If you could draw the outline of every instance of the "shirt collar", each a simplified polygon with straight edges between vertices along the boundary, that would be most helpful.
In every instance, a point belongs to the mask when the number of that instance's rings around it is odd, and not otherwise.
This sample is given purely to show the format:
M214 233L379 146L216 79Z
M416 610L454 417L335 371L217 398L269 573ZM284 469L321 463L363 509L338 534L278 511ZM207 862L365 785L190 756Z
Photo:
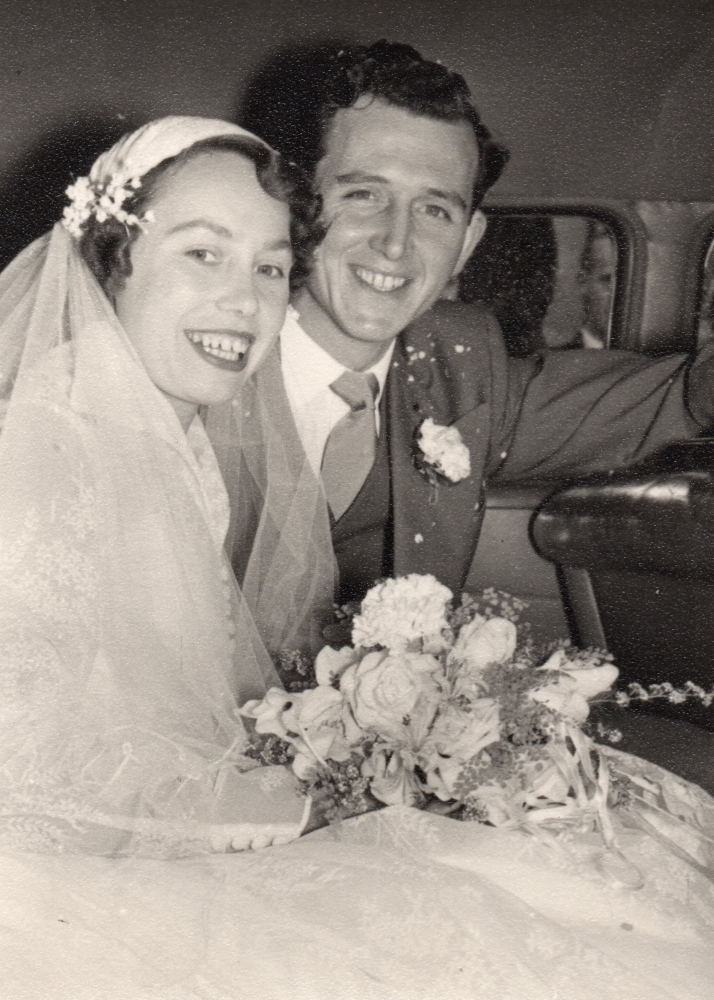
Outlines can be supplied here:
M293 313L286 322L280 334L280 345L283 372L289 397L298 406L304 406L326 389L347 370L307 334L297 321L297 314ZM375 402L378 406L384 389L395 344L393 339L384 355L372 366L365 371L375 373L379 385L379 392Z

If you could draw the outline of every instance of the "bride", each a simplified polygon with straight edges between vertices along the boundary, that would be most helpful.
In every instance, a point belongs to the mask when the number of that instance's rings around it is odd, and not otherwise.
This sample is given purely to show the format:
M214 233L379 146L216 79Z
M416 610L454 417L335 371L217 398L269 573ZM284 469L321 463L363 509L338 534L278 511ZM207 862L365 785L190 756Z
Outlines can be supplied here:
M255 766L237 708L278 681L222 548L229 523L226 495L198 408L211 405L227 435L241 434L240 413L257 407L261 431L241 436L241 456L247 468L262 454L263 519L245 576L270 588L273 633L293 638L310 633L310 609L325 603L332 581L318 485L283 444L280 422L271 416L270 379L250 380L285 322L290 280L304 271L315 235L313 204L298 180L263 142L228 123L173 117L149 124L107 151L73 187L63 223L20 255L0 278L0 392L6 409L0 444L0 685L0 860L2 908L0 998L101 1000L456 998L597 1000L708 997L713 974L714 889L708 874L666 843L635 830L620 830L621 863L585 834L557 844L396 806L300 837L307 812L286 770ZM710 799L692 787L700 808L712 811Z
M232 835L227 823L235 819L298 821L303 807L282 773L261 773L241 754L244 730L236 709L277 679L222 550L229 517L226 494L197 408L231 400L273 344L286 316L291 269L300 271L312 240L314 207L300 181L263 143L234 125L201 119L169 118L141 128L98 159L89 178L76 181L63 223L22 253L0 278L0 345L6 413L0 446L3 494L0 504L2 700L0 710L0 843L10 847L115 854L192 854Z

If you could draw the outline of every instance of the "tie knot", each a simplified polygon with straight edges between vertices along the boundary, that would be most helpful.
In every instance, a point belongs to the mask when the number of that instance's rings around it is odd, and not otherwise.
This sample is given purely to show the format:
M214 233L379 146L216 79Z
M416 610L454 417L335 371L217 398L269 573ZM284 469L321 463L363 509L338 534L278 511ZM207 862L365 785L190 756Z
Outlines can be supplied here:
M352 411L367 409L374 409L375 402L379 389L379 384L376 376L373 372L364 373L347 370L331 384L330 389L346 402Z

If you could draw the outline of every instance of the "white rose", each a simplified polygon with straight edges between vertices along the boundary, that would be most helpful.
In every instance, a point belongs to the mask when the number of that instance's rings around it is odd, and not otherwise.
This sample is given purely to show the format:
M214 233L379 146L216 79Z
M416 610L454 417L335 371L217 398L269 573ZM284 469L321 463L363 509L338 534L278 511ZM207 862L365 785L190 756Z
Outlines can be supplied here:
M500 722L497 702L484 697L473 704L473 711L465 712L453 709L439 715L420 753L420 764L426 775L426 784L429 791L446 801L454 797L456 784L464 764L500 738Z
M404 719L409 716L411 728L418 732L425 732L434 716L438 702L439 690L431 674L438 669L438 663L432 656L406 653L392 654L385 650L367 654L359 663L349 667L341 677L341 690L348 700L358 727L390 738L402 740L406 737Z
M472 671L481 673L490 664L503 663L509 660L515 651L517 640L517 630L513 622L500 617L487 618L477 614L471 622L463 626L450 654L450 659L463 663Z

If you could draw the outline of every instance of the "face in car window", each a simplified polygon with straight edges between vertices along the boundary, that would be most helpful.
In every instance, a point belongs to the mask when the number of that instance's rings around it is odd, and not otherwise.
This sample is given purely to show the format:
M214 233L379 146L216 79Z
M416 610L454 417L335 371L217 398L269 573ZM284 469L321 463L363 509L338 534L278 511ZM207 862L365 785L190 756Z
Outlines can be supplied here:
M501 327L508 352L513 356L525 356L542 350L585 347L601 349L609 343L618 249L612 228L604 222L582 215L550 213L534 214L498 211L489 214L486 232L458 280L449 285L441 297L483 303L494 313Z
M580 277L582 288L583 323L581 330L581 347L602 348L607 346L609 337L613 295L615 283L617 259L617 250L611 231L603 223L595 222L590 226L583 253Z

